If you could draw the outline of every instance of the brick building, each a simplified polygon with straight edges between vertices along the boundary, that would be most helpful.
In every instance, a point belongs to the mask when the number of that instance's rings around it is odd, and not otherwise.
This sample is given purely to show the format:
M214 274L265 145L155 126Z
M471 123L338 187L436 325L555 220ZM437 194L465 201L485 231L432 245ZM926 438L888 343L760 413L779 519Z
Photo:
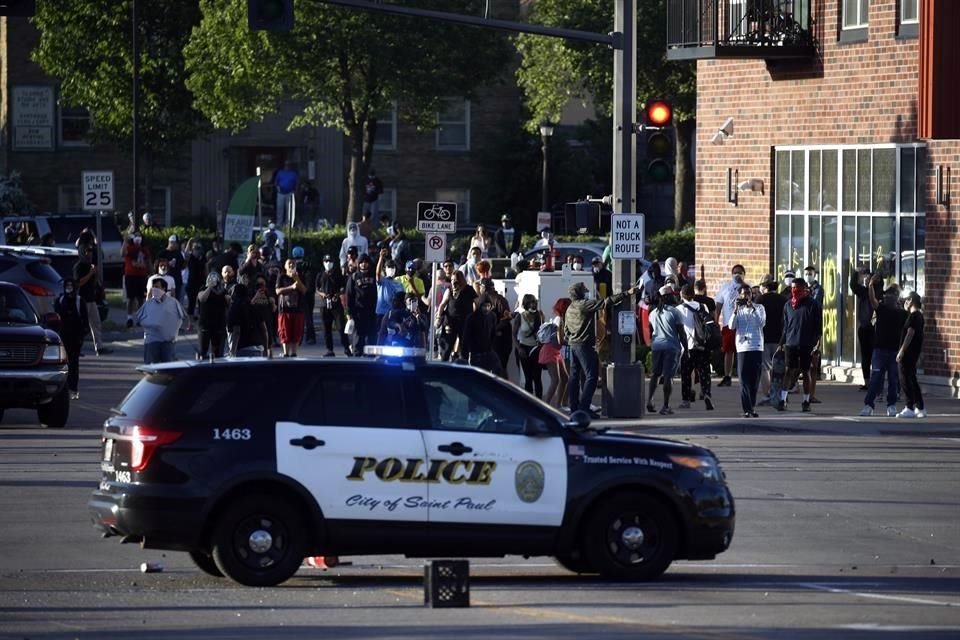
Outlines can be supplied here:
M836 378L858 377L859 352L856 335L855 300L848 287L851 270L864 263L923 295L927 329L922 366L926 384L946 386L956 396L960 377L960 237L956 209L960 204L956 173L960 165L960 104L956 80L960 61L960 2L941 0L669 0L668 58L697 60L697 264L704 264L711 290L716 291L735 263L745 264L749 281L756 282L767 272L781 278L787 270L816 265L825 290L823 363Z
M39 211L68 211L81 209L81 170L113 170L116 212L121 216L132 208L131 150L90 144L84 137L91 123L85 109L66 109L58 105L58 81L48 76L29 58L39 39L36 29L24 17L0 17L0 173L20 172L25 189ZM498 218L500 212L491 210L492 197L489 158L505 131L515 131L520 127L521 99L511 68L503 70L506 81L479 89L473 101L453 96L445 99L446 109L437 115L437 128L423 132L399 121L403 105L397 105L379 121L373 164L385 187L380 210L413 224L417 200L454 200L461 205L460 221ZM297 110L295 104L287 104L277 113L235 135L221 130L189 144L175 162L154 166L147 207L160 222L224 213L238 185L255 176L258 165L268 175L287 160L296 162L303 178L311 177L320 194L320 214L338 224L344 220L348 198L346 179L349 169L349 143L339 131L323 127L303 127L288 132L287 125ZM519 9L516 0L497 1L498 15L515 17Z

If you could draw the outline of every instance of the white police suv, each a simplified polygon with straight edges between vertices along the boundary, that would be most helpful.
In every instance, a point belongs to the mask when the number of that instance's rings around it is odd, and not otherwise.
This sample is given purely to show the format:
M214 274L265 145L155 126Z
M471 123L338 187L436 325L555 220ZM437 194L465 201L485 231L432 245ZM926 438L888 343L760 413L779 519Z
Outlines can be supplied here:
M729 547L734 529L734 502L713 453L690 444L592 428L585 413L567 417L501 379L473 367L426 361L422 353L377 346L368 350L378 358L245 360L171 363L141 367L144 376L104 425L101 482L88 503L95 526L104 533L148 548L186 551L202 571L247 585L277 585L294 575L305 556L400 554L412 557L554 556L568 570L627 580L651 579L663 573L674 559L711 559Z

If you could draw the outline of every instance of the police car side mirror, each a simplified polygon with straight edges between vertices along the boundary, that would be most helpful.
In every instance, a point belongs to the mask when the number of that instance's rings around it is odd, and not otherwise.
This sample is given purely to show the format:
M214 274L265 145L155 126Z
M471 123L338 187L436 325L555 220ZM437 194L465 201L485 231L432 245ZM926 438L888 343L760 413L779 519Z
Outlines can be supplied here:
M551 432L544 421L534 418L529 417L525 419L523 426L523 432L525 436L536 437L549 436Z
M582 410L579 410L572 413L569 420L563 425L570 428L583 430L587 429L591 422L591 418L588 413Z

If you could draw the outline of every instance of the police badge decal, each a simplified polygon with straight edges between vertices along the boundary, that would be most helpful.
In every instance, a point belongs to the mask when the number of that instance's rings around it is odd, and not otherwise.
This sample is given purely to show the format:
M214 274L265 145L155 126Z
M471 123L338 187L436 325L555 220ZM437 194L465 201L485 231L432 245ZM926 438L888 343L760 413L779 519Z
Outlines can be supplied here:
M515 475L515 486L518 497L524 502L529 503L535 502L541 497L544 487L544 472L542 466L538 463L534 461L524 461L518 465Z

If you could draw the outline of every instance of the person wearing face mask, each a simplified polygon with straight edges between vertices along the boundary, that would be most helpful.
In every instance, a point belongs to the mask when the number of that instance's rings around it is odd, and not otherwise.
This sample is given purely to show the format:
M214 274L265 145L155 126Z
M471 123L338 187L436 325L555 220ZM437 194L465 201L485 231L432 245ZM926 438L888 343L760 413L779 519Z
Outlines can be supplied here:
M470 365L483 369L501 377L504 375L499 360L494 351L494 337L498 320L494 311L494 300L484 294L476 299L476 309L466 318L461 339L463 352Z
M164 258L160 257L157 262L157 271L151 278L159 276L166 281L167 285L165 290L167 295L174 295L176 286L168 261ZM149 297L151 286L149 283L145 294Z
M822 312L819 306L810 298L807 284L802 278L795 278L791 287L791 299L784 305L783 318L783 329L779 349L784 351L786 369L784 383L776 407L778 411L784 411L789 390L793 387L802 373L803 376L803 389L802 412L810 412L810 383L811 361L813 354L818 352L822 333Z
M817 278L817 271L814 266L810 265L805 268L803 277L808 286L809 292L809 297L820 307L822 313L824 297L824 290ZM810 391L811 398L810 399L811 404L818 404L821 402L815 395L816 384L821 374L821 354L819 351L813 355L811 364Z
M385 241L386 245L389 249L391 257L399 264L403 264L404 259L409 255L409 244L403 235L403 227L398 221L387 228L387 238Z
M79 257L73 268L73 276L79 296L87 308L88 323L91 335L93 339L95 352L98 356L111 353L112 349L106 346L102 336L101 321L97 304L98 292L102 291L97 280L97 268L92 261L92 249L85 244L79 252Z
M462 336L465 320L473 311L477 295L474 289L467 284L464 274L459 271L454 271L449 287L444 291L443 298L439 304L437 311L437 329L443 333L445 347L442 354L442 359L447 362L455 350L460 359L466 360L467 356L462 340Z
M764 339L763 330L766 320L766 311L764 306L752 303L750 286L744 284L739 287L736 309L729 322L729 328L735 332L736 338L738 377L741 387L741 404L744 417L759 417L755 409L763 359Z
M230 356L236 356L238 352L241 333L242 328L247 321L248 309L248 297L246 287L237 282L235 268L229 265L225 265L220 272L229 301L227 312L227 350Z
M195 321L196 317L197 297L205 283L206 273L206 263L205 254L201 240L192 237L187 243L188 251L186 259L187 275L188 279L185 285L188 309L187 310L188 316Z
M523 375L525 391L539 398L543 397L542 376L543 368L539 361L539 352L537 338L538 331L544 320L543 313L539 310L538 299L532 294L525 294L521 300L522 310L512 318L512 334L514 350Z
M88 324L87 317L87 308L78 295L73 278L66 278L63 283L63 292L55 301L54 310L60 317L60 323L57 330L67 355L68 367L67 384L72 399L78 399L79 361L82 345Z
M198 313L198 327L199 359L204 360L209 357L211 347L215 358L223 358L227 333L226 329L227 313L230 302L230 298L219 274L215 273L209 273L206 278L204 287L197 295Z
M897 416L901 418L925 418L926 414L922 393L917 377L917 369L922 350L924 334L924 319L922 311L922 301L920 295L916 292L910 292L904 300L904 307L909 314L901 333L901 345L896 356L900 377L900 383L906 398L906 407Z
M186 316L179 302L168 294L166 278L155 276L150 279L150 298L137 312L137 322L144 330L144 364L171 362L176 359L175 343L180 327Z
M899 394L899 371L896 357L901 345L901 334L909 315L899 301L899 287L894 283L884 290L882 299L878 298L876 290L885 284L882 275L874 274L867 289L871 304L876 314L874 349L871 366L871 374L861 416L873 416L875 401L882 391L885 377L887 381L887 406L886 415L894 418L897 414L896 404Z
M424 333L421 326L421 319L414 314L419 312L416 297L411 297L412 305L408 301L407 296L401 290L392 295L391 308L383 317L380 326L378 338L378 343L382 345L418 348L425 348Z
M596 291L599 298L605 298L611 294L613 287L613 283L612 274L605 266L600 256L595 256L591 262L591 267Z
M423 302L420 304L427 305L425 282L417 274L416 263L412 260L407 260L405 267L405 272L397 278L403 287L406 294L412 294Z
M514 229L510 215L505 214L501 216L501 225L496 231L494 235L494 244L497 253L496 257L507 258L520 252L521 238L521 233Z
M284 273L278 277L276 289L279 311L277 319L278 335L284 357L296 357L298 352L298 346L304 335L304 326L303 299L306 289L297 271L296 261L291 258L284 263Z
M458 269L464 276L468 285L473 285L473 283L481 278L478 272L478 266L482 259L481 249L478 247L471 247L468 253L467 261Z
M389 255L389 248L381 249L376 269L377 289L376 320L378 329L382 325L384 317L393 308L394 296L398 293L403 293L403 284L396 277L397 271L396 262Z
M678 373L681 356L686 350L688 341L685 333L683 315L676 308L677 301L676 293L671 285L665 285L658 291L659 295L657 306L650 311L649 317L650 331L652 339L652 368L646 410L651 414L656 411L653 401L659 381L662 377L664 401L659 413L666 416L674 413L669 403L672 391L672 378Z
M778 293L786 298L791 297L791 287L796 275L792 269L786 271L780 286Z
M350 356L350 348L348 338L343 332L344 323L343 298L345 282L339 267L332 255L326 254L323 259L323 269L317 276L315 284L317 304L320 310L326 348L325 357L333 357L333 332L335 327L339 330L340 342L346 356Z
M127 238L122 247L124 288L127 301L127 316L126 325L128 329L134 326L133 315L145 301L145 293L152 257L148 247L143 244L142 237L139 233L134 233Z
M170 275L173 279L173 283L168 290L167 295L173 297L179 301L183 292L182 272L184 265L184 257L181 249L179 237L175 234L171 234L168 239L168 243L166 247L158 253L158 260L166 261L168 269L165 275Z
M729 327L730 320L734 315L736 310L739 288L745 281L745 268L739 264L735 264L731 270L732 279L720 287L717 296L717 303L721 316L722 338L721 351L724 357L724 376L716 386L720 387L731 386L734 358L736 351L735 337L734 333Z
M874 310L871 304L868 290L872 277L869 266L863 265L854 271L851 264L851 274L849 286L856 299L857 337L861 355L861 368L863 384L859 387L859 391L867 391L871 375L872 356L874 349L875 334L874 327ZM878 299L882 297L882 283L881 289L874 294Z
M377 281L373 262L369 256L364 254L359 257L357 271L349 276L346 281L347 322L353 319L354 325L352 352L354 356L362 356L365 345L374 345L377 338L378 328L376 323L377 289Z
M361 235L359 229L359 224L351 222L347 228L347 235L342 242L339 256L341 269L346 272L348 260L348 250L352 247L356 247L357 255L366 255L368 252L368 242L367 238Z
M540 237L535 244L533 248L536 250L553 249L554 243L554 236L550 227L543 228L540 233Z
M582 255L576 255L572 256L572 260L571 269L574 271L583 271L584 265L584 260Z

